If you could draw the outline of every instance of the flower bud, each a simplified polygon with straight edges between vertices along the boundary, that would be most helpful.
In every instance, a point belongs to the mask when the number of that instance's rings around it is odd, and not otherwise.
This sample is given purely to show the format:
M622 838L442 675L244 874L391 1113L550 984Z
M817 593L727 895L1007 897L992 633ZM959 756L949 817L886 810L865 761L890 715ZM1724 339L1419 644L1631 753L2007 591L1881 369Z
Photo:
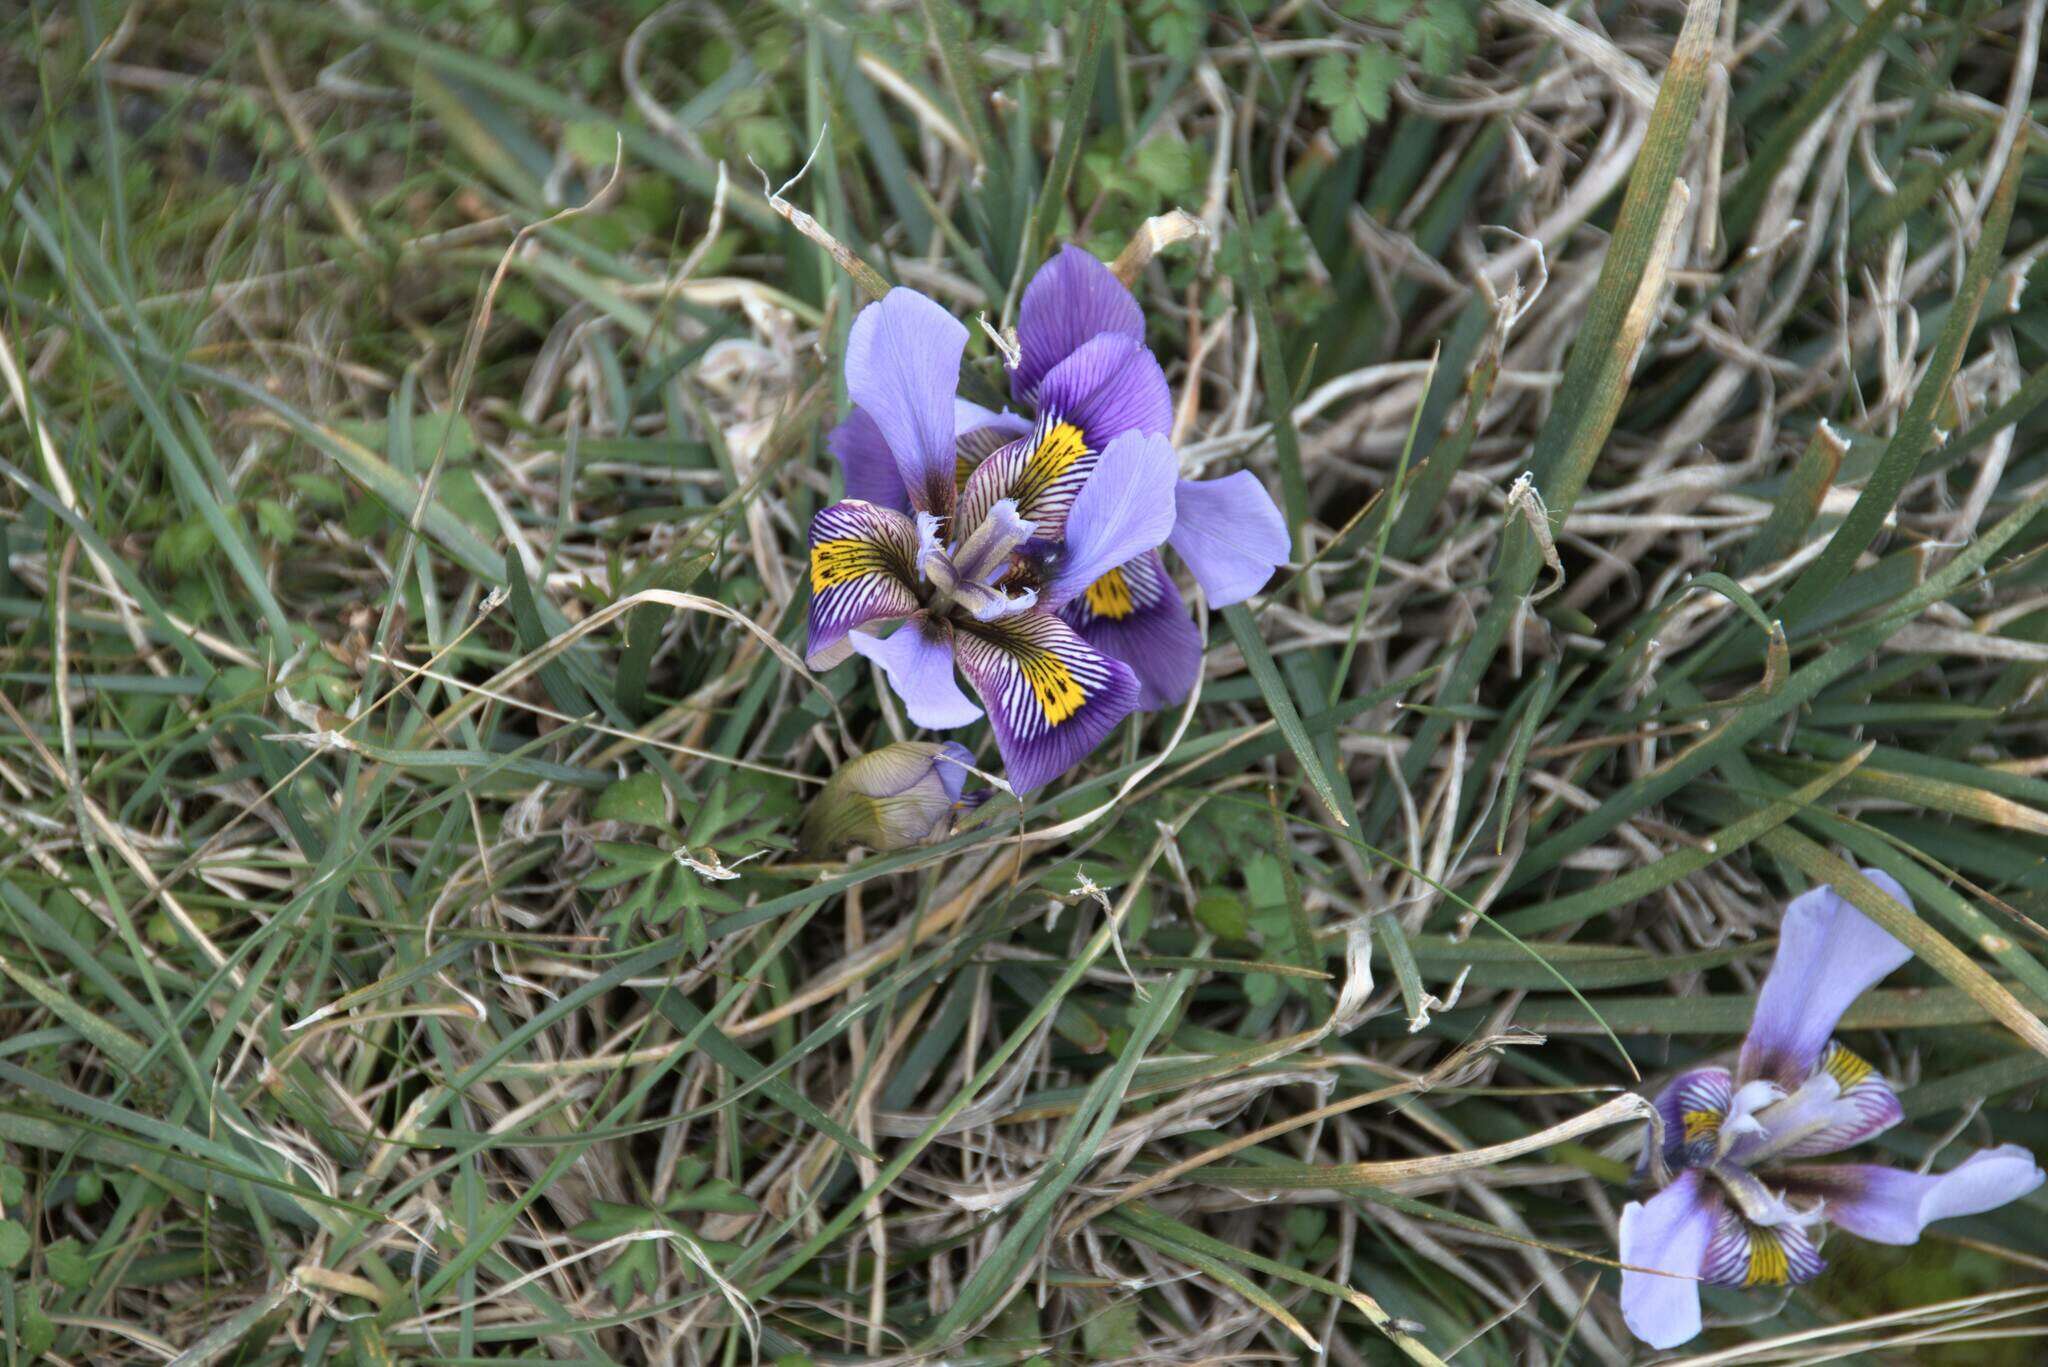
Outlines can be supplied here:
M899 742L851 759L834 774L809 806L802 832L804 849L818 855L857 844L879 851L902 849L944 836L959 812L977 805L983 794L962 795L972 756L960 743Z

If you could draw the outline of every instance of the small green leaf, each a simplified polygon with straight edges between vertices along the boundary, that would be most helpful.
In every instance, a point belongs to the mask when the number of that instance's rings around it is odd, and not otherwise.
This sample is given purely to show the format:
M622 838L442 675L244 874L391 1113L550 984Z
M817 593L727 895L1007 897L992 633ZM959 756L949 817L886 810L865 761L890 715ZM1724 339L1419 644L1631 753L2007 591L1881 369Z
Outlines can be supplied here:
M618 821L649 826L661 826L666 824L665 790L658 776L651 772L643 772L611 785L600 794L594 807L593 816L598 821Z
M1426 0L1417 13L1402 25L1403 46L1407 53L1416 58L1425 73L1436 76L1446 75L1457 69L1476 46L1477 32L1472 9L1462 0Z
M1251 928L1249 914L1243 901L1232 893L1217 891L1201 895L1191 911L1197 923L1220 939L1241 942L1249 939Z
M759 1204L727 1180L718 1179L672 1197L665 1204L664 1209L673 1214L688 1212L738 1214L753 1214L760 1209Z
M496 535L499 530L496 515L482 489L475 472L468 468L459 467L443 470L438 495L441 502L473 529L486 536Z
M10 1269L20 1265L30 1249L30 1237L25 1227L13 1219L0 1219L0 1269Z
M1327 1225L1327 1216L1325 1212L1312 1206L1298 1205L1292 1208L1281 1224L1289 1237L1297 1246L1305 1248L1313 1246L1322 1236Z
M20 1345L25 1361L33 1362L48 1351L55 1343L55 1326L48 1316L39 1308L27 1305L23 1310L20 1322Z
M1283 983L1279 977L1268 973L1248 974L1244 979L1243 988L1246 999L1253 1007L1264 1007L1277 998L1283 989Z
M608 168L614 162L617 152L617 134L613 125L597 120L573 120L563 127L563 142L571 152L588 165Z
M469 462L476 452L475 434L467 416L461 413L425 412L412 415L409 436L417 470L424 471L438 458L447 466ZM336 424L337 431L373 449L381 448L387 438L388 424L382 419L366 421L344 421ZM607 166L612 159L612 148L607 144L602 160Z
M270 498L263 498L256 501L255 512L257 524L267 538L277 544L282 545L291 541L296 533L295 520L290 512L282 503Z
M157 565L175 575L182 575L196 568L217 543L213 529L202 519L194 518L168 528L159 535L152 550L152 557Z
M168 948L179 948L187 942L184 930L166 914L159 912L151 916L146 923L146 932L149 939ZM201 933L210 937L220 924L220 914L209 907L193 907L188 913L192 922Z
M1404 69L1398 56L1379 45L1365 45L1350 53L1327 53L1317 59L1312 68L1308 94L1311 101L1330 112L1329 132L1341 147L1361 141L1372 124L1386 118L1391 92Z
M639 876L671 866L671 855L659 848L631 843L598 841L595 845L596 854L606 863L616 866L628 876ZM599 886L586 880L585 886Z
M744 118L736 121L733 128L734 137L743 152L761 165L774 169L785 169L793 163L796 149L785 122L781 118L762 116Z
M618 658L614 674L614 697L623 710L636 717L643 711L649 664L663 637L672 610L654 602L631 608L626 617L626 643ZM640 569L623 584L619 596L627 597L644 590L656 588L685 593L714 560L710 553L673 554Z
M91 1263L77 1238L68 1236L46 1247L44 1256L46 1268L50 1277L66 1290L78 1291L90 1284L92 1273Z
M1139 0L1137 11L1142 21L1145 38L1152 46L1179 61L1190 61L1200 48L1209 23L1208 7L1200 0Z
M1097 1362L1133 1358L1141 1354L1138 1300L1134 1297L1124 1297L1088 1316L1082 1324L1083 1346L1089 1357Z

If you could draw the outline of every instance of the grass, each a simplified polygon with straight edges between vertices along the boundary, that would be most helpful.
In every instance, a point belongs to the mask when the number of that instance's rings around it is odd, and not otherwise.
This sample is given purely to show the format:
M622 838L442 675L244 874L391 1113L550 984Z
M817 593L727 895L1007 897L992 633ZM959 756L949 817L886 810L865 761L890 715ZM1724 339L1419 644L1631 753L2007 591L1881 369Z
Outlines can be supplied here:
M1736 1045L1788 895L1833 880L1917 952L1842 1028L1902 1089L1908 1120L1868 1147L1905 1165L1997 1141L2048 1151L2048 752L2040 692L2048 661L2047 115L2037 95L2040 4L1560 6L1444 0L505 7L451 0L316 5L33 3L0 16L0 1348L6 1362L1638 1361L1615 1304L1614 1229L1639 1141L1637 1092ZM847 756L913 733L864 666L803 670L805 525L830 498L845 329L877 280L1002 324L1049 243L1116 257L1156 219L1164 240L1136 275L1190 471L1255 470L1288 512L1298 558L1264 596L1214 614L1198 697L1125 727L1063 784L925 848L844 858L797 848L805 802ZM1694 1361L2034 1362L2048 1326L2036 1196L1895 1250L1832 1237L1827 1274L1786 1296L1711 1289ZM966 384L995 390L1001 359L977 330ZM1898 877L1912 909L1852 877L1860 866Z

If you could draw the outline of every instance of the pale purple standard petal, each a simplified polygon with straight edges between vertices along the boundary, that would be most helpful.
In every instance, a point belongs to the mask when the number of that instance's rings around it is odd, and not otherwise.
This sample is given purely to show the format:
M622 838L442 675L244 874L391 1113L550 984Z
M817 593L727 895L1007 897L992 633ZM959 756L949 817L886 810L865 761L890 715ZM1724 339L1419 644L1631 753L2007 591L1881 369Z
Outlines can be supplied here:
M1157 551L1143 554L1092 583L1062 609L1062 617L1097 650L1128 665L1139 682L1138 709L1155 710L1182 702L1193 687L1202 669L1203 640Z
M1285 520L1265 489L1249 471L1239 471L1220 479L1201 481L1179 480L1176 492L1176 522L1169 542L1188 566L1213 606L1221 607L1243 601L1264 587L1276 569L1287 562L1291 548Z
M1036 789L1081 761L1135 706L1138 687L1128 667L1095 651L1055 615L1037 609L995 622L957 625L955 647L957 662L985 705L1012 788L1021 794Z
M1630 1202L1621 1213L1619 1228L1620 1261L1649 1271L1622 1271L1620 1302L1626 1324L1637 1338L1655 1348L1670 1348L1696 1337L1701 1327L1698 1280L1709 1244L1724 1204L1702 1171L1685 1171L1647 1203Z
M1120 435L1108 444L1068 512L1064 532L1065 546L1054 575L1046 586L1045 601L1056 608L1085 590L1101 576L1163 543L1174 526L1178 460L1170 442L1163 436L1131 432Z
M1825 1200L1825 1218L1839 1227L1873 1242L1902 1245L1915 1243L1926 1225L1936 1220L1982 1213L2022 1198L2043 1186L2044 1172L2028 1149L2011 1144L1977 1152L1950 1171L1933 1176L1871 1164L1803 1165L1772 1176L1798 1195Z
M812 669L828 669L845 660L851 651L846 635L855 627L898 619L916 610L918 531L910 519L895 510L856 500L845 500L828 506L814 516L810 530L810 572L812 598L809 609L807 663Z
M1912 952L1859 911L1831 887L1823 886L1794 899L1783 916L1779 946L1759 995L1749 1033L1742 1047L1736 1072L1738 1081L1764 1077L1794 1091L1815 1071L1837 1021L1857 997L1912 957ZM1910 911L1912 902L1897 881L1877 870L1863 870L1863 876Z
M854 405L846 418L827 435L826 447L841 465L845 497L905 512L910 510L909 498L894 456L880 430L864 410Z
M914 724L930 729L949 729L970 724L982 713L964 693L955 679L952 632L949 626L920 611L885 639L859 632L849 638L853 650L880 666Z
M1095 256L1068 244L1041 266L1023 293L1018 321L1019 363L1012 372L1012 391L1020 402L1027 402L1046 373L1085 343L1101 333L1117 334L1142 343L1145 334L1142 312L1131 292Z
M960 361L967 341L967 330L932 300L912 290L897 288L856 316L849 335L844 370L849 396L871 419L893 456L913 508L943 513L951 511L955 485L955 399Z
M1163 435L1170 430L1172 419L1171 392L1158 362L1142 344L1118 333L1094 336L1053 368L1040 383L1038 397L1041 422L1049 415L1080 428L1090 449L1100 451L1122 432L1135 431Z

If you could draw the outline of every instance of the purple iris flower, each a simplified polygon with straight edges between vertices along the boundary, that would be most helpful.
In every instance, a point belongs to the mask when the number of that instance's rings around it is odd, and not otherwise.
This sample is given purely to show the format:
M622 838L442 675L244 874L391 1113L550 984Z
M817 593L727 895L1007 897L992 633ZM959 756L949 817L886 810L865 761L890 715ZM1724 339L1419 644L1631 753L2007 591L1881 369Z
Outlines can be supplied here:
M1825 1267L1814 1238L1827 1223L1874 1242L1911 1245L1933 1220L1981 1213L2025 1196L2042 1185L2045 1174L2027 1150L2015 1144L1979 1151L1942 1174L1924 1174L1875 1164L1785 1164L1846 1149L1889 1128L1903 1118L1897 1095L1871 1065L1830 1038L1837 1021L1856 998L1910 958L1910 950L1854 908L1830 886L1795 898L1784 915L1780 942L1733 1072L1716 1066L1682 1072L1658 1097L1665 1147L1648 1164L1676 1174L1649 1202L1627 1204L1619 1220L1622 1263L1655 1271L1623 1271L1620 1301L1630 1331L1655 1348L1673 1348L1701 1331L1699 1282L1730 1286L1797 1285ZM1885 873L1865 869L1862 876L1910 908L1906 891Z
M917 474L905 473L898 449L881 429L878 405L854 391L855 354L849 345L848 379L856 409L827 441L843 465L848 495L882 507L939 514L948 474L958 488L957 522L970 530L1005 496L1034 527L1026 556L1056 560L1066 531L1066 506L1098 467L1114 462L1113 443L1130 433L1165 442L1172 423L1171 394L1162 370L1145 343L1143 314L1129 290L1094 256L1069 245L1041 266L1023 295L1018 322L1018 352L1011 369L1012 394L1029 417L993 413L961 400L952 400L954 439L950 464L937 454ZM1040 600L1096 651L1129 667L1137 683L1137 708L1155 709L1184 699L1200 672L1203 643L1154 541L1055 602ZM1249 471L1204 481L1178 479L1176 462L1168 485L1145 494L1161 504L1172 528L1168 541L1217 607L1239 602L1261 589L1290 553L1286 523L1266 491ZM964 337L943 356L921 351L922 379L954 380ZM922 334L926 346L937 336L935 323Z
M844 367L855 412L831 437L856 496L822 509L812 523L808 662L822 670L858 653L878 663L915 724L937 730L965 725L982 715L954 678L956 665L982 699L1014 790L1032 791L1084 758L1137 703L1140 687L1130 667L1090 645L1060 614L1098 579L1165 542L1174 525L1176 459L1157 413L1167 401L1157 366L1109 368L1100 355L1070 357L1044 376L1037 389L1050 412L1024 442L1008 439L1023 423L961 403L954 397L967 331L932 300L898 288L855 318Z

